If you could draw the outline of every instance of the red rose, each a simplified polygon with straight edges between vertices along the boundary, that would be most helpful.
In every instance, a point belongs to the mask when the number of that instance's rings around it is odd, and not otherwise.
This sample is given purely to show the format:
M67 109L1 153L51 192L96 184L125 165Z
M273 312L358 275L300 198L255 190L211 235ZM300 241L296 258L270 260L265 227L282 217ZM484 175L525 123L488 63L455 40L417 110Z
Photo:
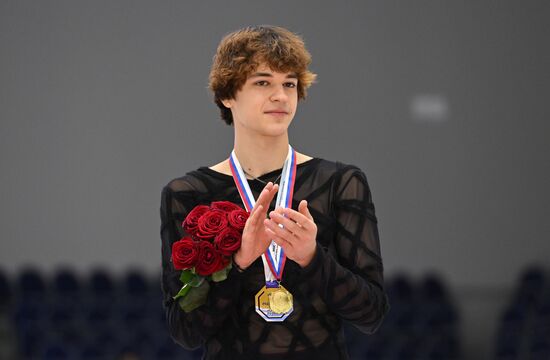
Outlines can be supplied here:
M214 244L219 252L223 255L230 256L240 248L241 242L241 238L242 236L240 232L234 228L228 227L220 232L214 239Z
M196 236L201 239L208 240L212 240L215 236L217 234L228 226L228 222L226 213L219 209L212 209L205 213L199 218Z
M190 268L196 265L198 254L198 249L194 240L189 237L184 237L178 241L174 242L172 246L172 261L175 269L181 270Z
M249 213L242 209L238 209L230 212L227 217L228 217L229 224L236 229L242 232L245 226L247 220L249 216Z
M210 275L215 272L220 270L227 265L228 261L221 256L210 242L206 241L201 241L198 243L199 253L198 260L195 266L195 272L202 276L206 276Z
M189 233L190 235L194 235L197 230L199 218L210 209L208 205L198 205L189 212L182 224L183 229Z
M212 202L211 204L211 208L214 209L219 209L229 213L230 212L234 210L242 209L237 205L231 202L227 201L218 201L216 202Z

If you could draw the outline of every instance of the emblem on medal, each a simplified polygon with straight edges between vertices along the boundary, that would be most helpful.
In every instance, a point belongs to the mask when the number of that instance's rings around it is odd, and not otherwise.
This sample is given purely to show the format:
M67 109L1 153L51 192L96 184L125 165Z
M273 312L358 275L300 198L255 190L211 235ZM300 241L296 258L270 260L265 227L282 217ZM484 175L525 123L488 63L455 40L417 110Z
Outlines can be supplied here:
M293 312L293 296L287 289L280 285L276 287L271 287L263 286L255 297L255 302L256 312L265 320L269 322L278 322L283 321Z

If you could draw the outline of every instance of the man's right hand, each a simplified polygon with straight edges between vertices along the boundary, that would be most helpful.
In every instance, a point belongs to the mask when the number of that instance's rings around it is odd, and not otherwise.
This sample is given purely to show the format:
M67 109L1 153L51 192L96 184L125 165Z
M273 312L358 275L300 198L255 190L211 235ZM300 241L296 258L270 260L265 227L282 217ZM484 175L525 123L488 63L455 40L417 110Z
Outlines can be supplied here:
M260 194L247 220L242 234L241 247L234 256L234 260L240 269L245 269L251 265L257 258L263 254L271 242L271 236L266 230L264 219L266 219L271 202L278 190L278 184L274 184L270 181L264 188Z

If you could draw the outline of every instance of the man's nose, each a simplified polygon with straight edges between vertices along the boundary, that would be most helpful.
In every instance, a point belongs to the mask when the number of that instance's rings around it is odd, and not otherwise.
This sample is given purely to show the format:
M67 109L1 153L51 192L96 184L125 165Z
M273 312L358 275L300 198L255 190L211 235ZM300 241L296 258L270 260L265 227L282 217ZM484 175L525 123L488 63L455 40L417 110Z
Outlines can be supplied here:
M287 100L288 97L286 93L283 85L279 86L276 86L272 94L271 95L271 100L274 101L283 101Z

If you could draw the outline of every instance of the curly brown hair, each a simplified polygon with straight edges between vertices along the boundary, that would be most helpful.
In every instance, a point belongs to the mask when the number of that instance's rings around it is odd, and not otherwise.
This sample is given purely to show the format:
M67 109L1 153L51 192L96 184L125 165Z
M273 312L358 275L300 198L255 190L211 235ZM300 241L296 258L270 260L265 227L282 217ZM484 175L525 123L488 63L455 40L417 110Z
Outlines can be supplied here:
M282 27L267 25L249 26L230 33L223 37L213 58L213 62L209 76L209 89L214 93L214 101L221 111L221 118L229 125L233 125L233 117L230 109L223 105L222 100L234 99L236 92L240 90L248 78L257 68L260 64L265 63L274 71L281 72L296 72L298 80L297 92L299 100L306 100L307 90L318 76L307 69L311 61L311 56L305 47L303 39L298 35Z

